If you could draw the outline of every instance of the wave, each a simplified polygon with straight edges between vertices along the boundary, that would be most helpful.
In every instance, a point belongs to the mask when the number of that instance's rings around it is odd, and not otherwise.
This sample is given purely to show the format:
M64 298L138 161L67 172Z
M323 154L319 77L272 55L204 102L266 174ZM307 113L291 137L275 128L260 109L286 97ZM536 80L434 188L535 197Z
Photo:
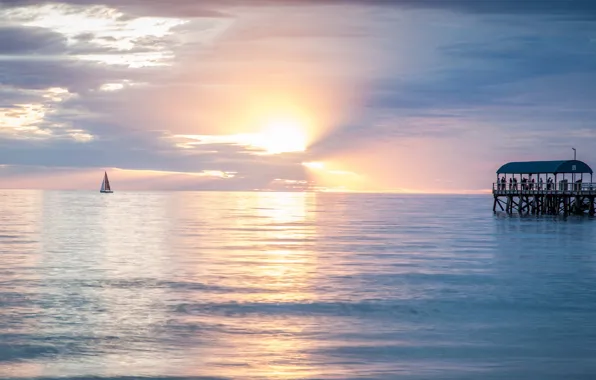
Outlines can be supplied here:
M427 315L438 313L437 308L430 311L405 305L386 303L380 303L363 301L362 302L262 302L238 303L234 302L222 303L188 303L180 304L175 307L175 312L192 315L219 315L228 316L267 315L302 316L356 316L360 315L369 317L373 316L418 315Z

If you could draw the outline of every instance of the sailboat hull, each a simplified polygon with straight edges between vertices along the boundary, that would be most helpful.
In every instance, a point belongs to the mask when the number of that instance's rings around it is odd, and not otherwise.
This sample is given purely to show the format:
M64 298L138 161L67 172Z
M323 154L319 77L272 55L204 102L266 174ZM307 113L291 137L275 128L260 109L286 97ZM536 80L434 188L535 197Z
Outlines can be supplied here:
M113 191L111 190L100 190L100 193L113 193Z

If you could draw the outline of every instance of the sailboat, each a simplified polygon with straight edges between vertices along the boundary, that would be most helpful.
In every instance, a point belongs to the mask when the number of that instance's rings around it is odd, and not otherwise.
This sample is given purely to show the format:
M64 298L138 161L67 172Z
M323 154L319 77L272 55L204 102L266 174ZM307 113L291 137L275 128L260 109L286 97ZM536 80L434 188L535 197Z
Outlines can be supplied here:
M104 172L104 179L103 179L100 191L100 193L113 193L113 191L111 189L107 174L107 172Z

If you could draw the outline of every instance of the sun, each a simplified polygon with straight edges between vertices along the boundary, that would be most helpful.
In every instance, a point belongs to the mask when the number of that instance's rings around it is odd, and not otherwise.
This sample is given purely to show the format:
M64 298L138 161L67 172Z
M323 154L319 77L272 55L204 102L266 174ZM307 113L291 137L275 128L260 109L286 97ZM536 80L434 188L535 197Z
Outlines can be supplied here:
M307 138L305 129L300 123L293 121L287 121L275 121L268 123L263 131L255 136L255 141L250 145L263 149L269 154L277 154L295 152L304 152L307 148Z

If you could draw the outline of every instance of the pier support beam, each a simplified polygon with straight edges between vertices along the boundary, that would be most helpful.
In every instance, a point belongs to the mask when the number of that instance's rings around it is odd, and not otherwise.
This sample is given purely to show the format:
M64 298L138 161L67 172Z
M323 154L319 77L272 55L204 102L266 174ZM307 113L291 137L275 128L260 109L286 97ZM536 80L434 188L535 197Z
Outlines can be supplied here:
M591 216L596 216L596 182L594 187L584 185L583 188L578 185L574 190L552 190L552 186L547 189L499 189L493 191L493 212L496 213L498 209L509 214L515 213L521 215L584 215L587 213Z

